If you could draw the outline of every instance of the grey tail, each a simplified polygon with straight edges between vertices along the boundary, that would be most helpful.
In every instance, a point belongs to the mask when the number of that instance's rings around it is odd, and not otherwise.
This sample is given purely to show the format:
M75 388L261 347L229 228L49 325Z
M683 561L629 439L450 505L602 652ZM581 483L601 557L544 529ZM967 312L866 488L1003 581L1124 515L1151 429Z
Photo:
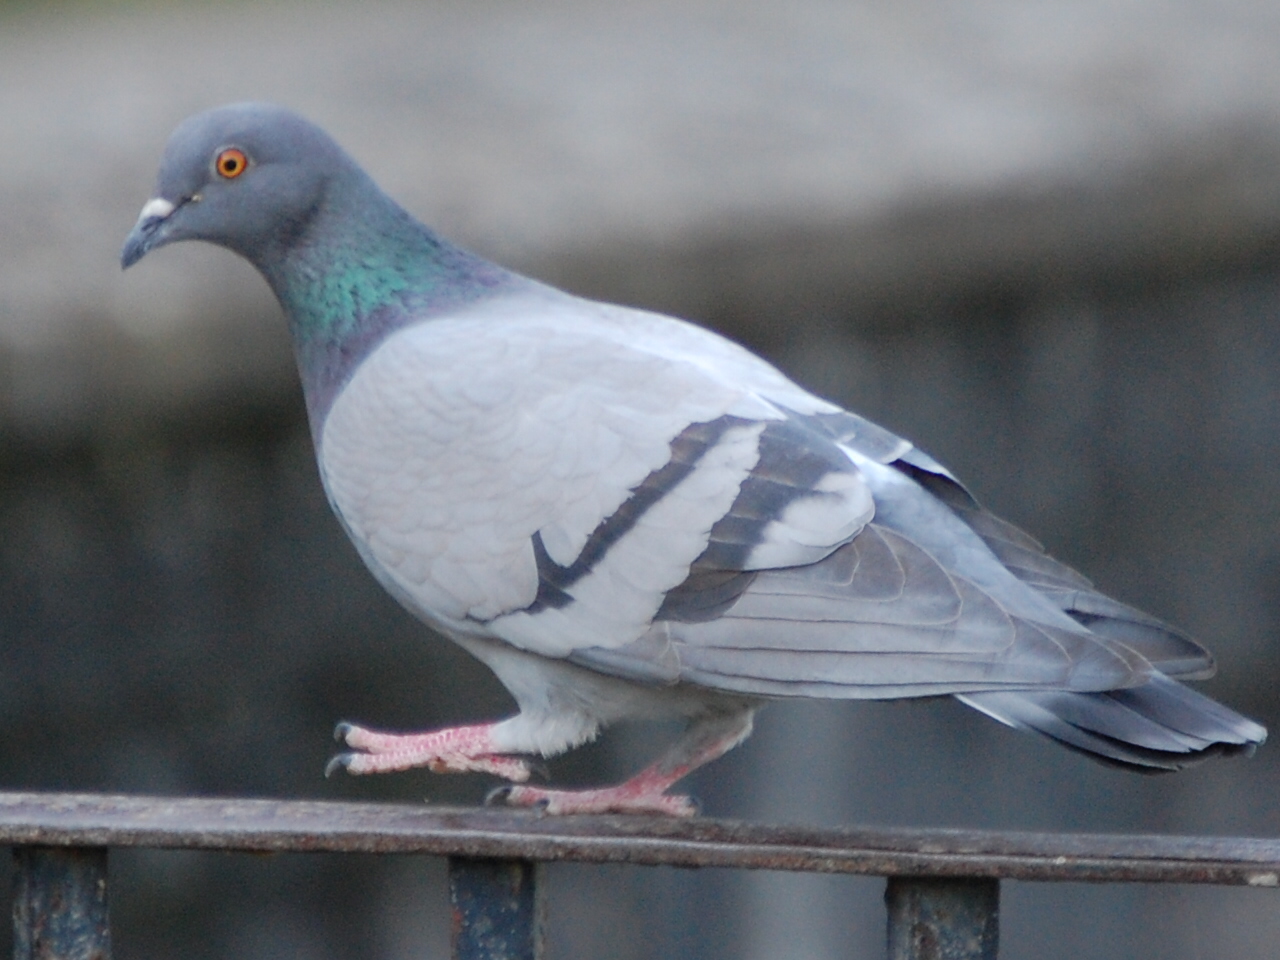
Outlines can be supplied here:
M1102 762L1150 773L1180 770L1213 756L1250 755L1266 738L1266 728L1160 673L1141 686L1104 692L1024 691L957 695L962 702L1012 727L1037 732Z

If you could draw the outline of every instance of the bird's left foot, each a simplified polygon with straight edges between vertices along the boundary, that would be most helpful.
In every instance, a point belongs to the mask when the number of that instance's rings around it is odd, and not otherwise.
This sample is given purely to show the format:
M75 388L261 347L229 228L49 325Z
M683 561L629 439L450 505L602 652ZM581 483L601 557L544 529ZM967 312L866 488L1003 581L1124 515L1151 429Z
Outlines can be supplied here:
M661 790L647 789L629 782L610 788L579 790L556 790L514 785L495 788L486 798L486 804L504 803L509 806L539 808L551 815L619 813L655 813L679 817L695 816L700 811L697 802L690 796L665 793Z
M334 756L325 768L326 777L343 768L351 775L395 771L425 766L434 772L478 772L489 773L511 781L522 782L530 778L531 764L523 758L498 755L494 751L491 725L452 728L418 734L393 734L374 731L348 723L340 723L335 730L335 738L354 749Z

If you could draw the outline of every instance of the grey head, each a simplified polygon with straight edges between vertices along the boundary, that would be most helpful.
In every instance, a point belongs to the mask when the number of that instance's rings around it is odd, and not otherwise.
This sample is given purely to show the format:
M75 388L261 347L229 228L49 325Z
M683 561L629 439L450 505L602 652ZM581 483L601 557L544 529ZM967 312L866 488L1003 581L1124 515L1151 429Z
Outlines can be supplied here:
M266 273L271 261L289 249L305 232L336 181L368 180L361 170L323 130L288 109L268 104L244 103L220 107L188 118L174 131L163 154L156 189L126 241L120 258L125 269L154 249L180 240L202 240L218 244L243 255Z
M271 285L289 322L313 425L317 431L334 396L364 357L397 328L445 314L462 305L530 282L441 239L388 197L322 129L285 108L258 102L219 107L186 119L172 134L161 160L156 189L127 238L120 258L125 269L158 247L184 240L202 240L228 248L249 260Z

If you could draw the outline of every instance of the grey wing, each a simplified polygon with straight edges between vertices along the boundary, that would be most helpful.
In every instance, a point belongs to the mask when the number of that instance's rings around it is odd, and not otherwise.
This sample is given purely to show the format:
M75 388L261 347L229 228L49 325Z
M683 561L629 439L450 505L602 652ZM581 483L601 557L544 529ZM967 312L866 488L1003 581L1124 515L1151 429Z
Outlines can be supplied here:
M935 497L944 503L981 538L1000 562L1021 581L1031 586L1093 634L1136 650L1163 674L1182 679L1205 679L1215 672L1214 658L1205 648L1169 624L1097 591L1089 580L1075 570L1049 556L1040 543L1020 529L989 512L940 467L913 449L908 458L895 464Z
M1187 675L1210 670L1211 660L1202 648L1163 624L1095 592L1083 577L1047 556L1036 542L981 508L944 468L900 438L851 413L795 415L761 434L759 461L728 513L712 528L710 542L684 582L667 594L649 633L624 647L576 649L571 659L595 669L641 680L691 682L717 689L766 696L877 698L1012 690L1109 690L1144 683L1157 660L1162 669ZM811 561L767 566L751 560L776 517L814 495L839 471L857 472L873 493L875 516L844 542Z

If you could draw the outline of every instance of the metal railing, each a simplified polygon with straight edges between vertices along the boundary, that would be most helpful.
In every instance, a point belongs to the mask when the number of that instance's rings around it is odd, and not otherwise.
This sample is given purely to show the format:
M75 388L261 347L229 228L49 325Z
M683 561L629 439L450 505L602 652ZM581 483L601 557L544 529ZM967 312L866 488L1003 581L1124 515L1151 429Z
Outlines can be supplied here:
M1180 883L1280 887L1280 839L1059 834L933 829L799 829L699 818L685 820L623 816L546 817L527 811L353 803L0 792L0 841L15 847L14 955L17 960L109 960L111 953L107 901L107 852L110 846L255 852L332 852L435 855L448 857L454 957L460 960L529 960L541 956L542 911L537 880L539 863L556 861L760 869L886 876L890 960L993 960L997 956L999 880Z

